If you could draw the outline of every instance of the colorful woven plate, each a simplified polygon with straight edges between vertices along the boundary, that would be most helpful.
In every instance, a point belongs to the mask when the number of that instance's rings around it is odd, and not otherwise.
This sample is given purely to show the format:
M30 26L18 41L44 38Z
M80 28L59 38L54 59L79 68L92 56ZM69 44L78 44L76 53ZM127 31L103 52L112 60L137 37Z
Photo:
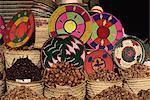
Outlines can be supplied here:
M3 43L3 38L5 27L6 29L5 24L3 18L0 16L0 45L4 44Z
M65 35L63 36L59 36L50 38L44 45L42 48L41 53L41 60L42 64L45 68L49 68L50 67L55 63L65 61L63 62L68 62L72 64L73 64L79 68L84 66L83 65L85 58L85 49L83 43L76 38L72 36Z
M54 37L55 36L62 34L70 34L78 38L84 42L85 43L87 42L91 35L92 28L92 24L90 16L86 10L80 6L78 5L66 5L62 6L55 10L51 17L50 16L50 20L48 28L50 33L50 36Z
M142 41L136 37L132 36L127 36L129 37L125 37L119 40L116 44L113 51L113 57L115 62L118 66L119 67L124 69L127 68L131 67L132 65L138 62L143 63L145 59L145 49Z
M113 61L111 56L104 50L101 49L99 50L94 51L87 55L85 60L84 67L85 72L88 74L92 73L95 69L103 69L112 71L113 69Z
M34 31L35 27L35 23L33 14L29 11L21 11L21 12L14 16L12 20L11 19L9 23L8 23L6 32L4 36L4 41L6 44L8 46L12 48L16 48L21 47L26 43L28 42L28 41L31 37Z
M117 18L112 15L108 13L97 13L93 15L92 16L92 22L93 20L92 29L92 35L88 42L87 42L89 46L95 50L100 49L106 49L104 50L109 51L113 49L113 47L115 44L123 35L124 34L122 26L120 22Z

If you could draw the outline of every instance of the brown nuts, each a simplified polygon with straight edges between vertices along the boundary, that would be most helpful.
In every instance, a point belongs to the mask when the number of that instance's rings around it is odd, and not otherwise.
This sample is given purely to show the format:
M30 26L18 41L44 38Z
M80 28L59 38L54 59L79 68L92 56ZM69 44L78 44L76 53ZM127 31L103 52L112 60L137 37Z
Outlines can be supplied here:
M122 79L122 77L117 73L112 71L104 70L95 70L95 72L89 75L89 79L91 80L95 80L106 81L118 81Z
M117 86L113 85L115 86L109 87L109 88L104 90L99 94L98 94L94 97L90 100L140 100L138 96L135 94L133 94L125 90L124 88Z
M12 90L9 91L6 95L1 98L1 100L48 100L42 96L38 96L36 93L32 93L34 92L30 89L24 86L20 86L22 87L17 87Z
M43 80L45 83L46 84L50 86L54 86L58 85L63 86L67 86L65 85L73 87L79 85L77 84L81 84L85 79L84 73L83 73L82 69L78 69L73 65L65 62L61 62L61 63L54 64L52 67L47 70L45 70L45 72Z
M137 78L142 78L149 77L150 76L150 72L147 71L149 70L148 67L142 64L138 63L135 64L131 66L131 67L124 70L120 70L120 71L122 74L126 79Z

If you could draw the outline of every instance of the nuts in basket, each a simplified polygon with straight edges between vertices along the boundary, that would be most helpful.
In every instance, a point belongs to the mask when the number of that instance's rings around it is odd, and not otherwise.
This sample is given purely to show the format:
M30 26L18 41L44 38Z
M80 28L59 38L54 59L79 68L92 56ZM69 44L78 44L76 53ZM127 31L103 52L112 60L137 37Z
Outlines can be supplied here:
M114 86L107 88L109 89L104 90L99 94L92 98L91 100L140 100L140 98L135 94L133 94L125 90L124 88L117 86L114 85Z
M78 98L68 94L64 95L62 95L59 97L58 98L54 97L50 98L50 100L78 100Z
M36 93L32 93L34 92L30 89L24 86L20 86L22 87L17 87L12 90L9 91L6 95L1 98L1 100L48 100L44 97L42 96L38 96Z
M137 63L131 66L131 67L124 70L120 70L120 71L122 74L126 79L135 78L142 78L149 77L150 76L150 72L148 72L149 68L146 66L140 63Z
M45 71L43 81L44 81L46 85L51 86L55 86L56 88L56 85L63 86L70 86L72 87L77 86L77 85L82 83L85 79L85 77L82 69L78 69L72 64L70 64L66 62L59 62L61 63L54 64L52 67Z
M17 59L17 61L11 66L13 67L8 68L6 71L6 76L8 80L25 79L31 79L33 81L38 81L42 79L41 70L33 63L32 62L32 61L27 58L19 58L21 59Z
M117 73L113 71L103 70L95 70L95 72L90 74L89 75L89 79L92 80L96 80L99 81L97 80L104 81L118 81L122 79L122 77Z

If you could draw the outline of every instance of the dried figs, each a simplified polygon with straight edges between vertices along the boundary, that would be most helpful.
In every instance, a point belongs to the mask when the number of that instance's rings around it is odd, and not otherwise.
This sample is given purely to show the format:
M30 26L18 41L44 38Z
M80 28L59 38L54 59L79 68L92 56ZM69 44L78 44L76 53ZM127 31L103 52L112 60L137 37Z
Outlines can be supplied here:
M8 80L23 79L31 79L33 81L38 81L42 79L41 70L33 63L32 62L32 61L28 59L28 56L27 58L23 58L17 59L17 61L11 66L13 67L8 68L6 71L6 76Z

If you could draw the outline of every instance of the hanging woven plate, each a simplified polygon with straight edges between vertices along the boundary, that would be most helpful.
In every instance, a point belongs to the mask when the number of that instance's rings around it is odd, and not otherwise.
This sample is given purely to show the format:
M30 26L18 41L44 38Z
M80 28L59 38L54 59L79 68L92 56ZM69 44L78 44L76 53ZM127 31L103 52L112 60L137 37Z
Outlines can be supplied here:
M145 59L145 50L144 45L142 41L136 37L132 36L127 36L129 37L125 37L119 40L116 44L113 51L113 58L115 62L118 66L119 67L125 69L130 67L134 64L138 62L143 63Z
M112 58L105 50L101 49L99 50L94 51L87 55L85 60L84 67L85 72L88 74L92 73L95 69L103 69L112 71L113 69L113 62Z
M34 31L35 27L35 23L33 14L29 11L22 11L20 12L12 18L12 21L11 19L9 23L8 23L6 32L4 36L4 41L6 45L12 48L15 48L22 47L25 43L29 42L28 41L31 37Z
M66 5L62 6L55 10L53 14L51 15L49 23L48 29L50 33L50 36L54 37L58 35L65 34L70 34L78 38L84 42L85 43L87 42L91 35L92 27L91 19L89 14L88 13L85 9L78 5Z
M3 43L3 37L5 29L6 28L5 25L3 18L0 16L0 45L4 44Z
M41 60L42 64L45 68L49 68L50 67L54 64L58 62L68 62L72 64L73 64L79 68L84 66L83 65L85 58L85 49L83 43L76 38L72 36L65 35L63 36L59 36L50 38L48 41L46 41L42 48L41 53Z
M102 12L104 13L97 13L93 15L92 16L92 22L93 20L92 29L92 33L91 37L88 42L87 42L89 46L95 50L100 49L106 49L104 50L109 51L113 49L113 47L118 40L122 37L123 37L123 33L124 34L122 26L120 22L117 18L112 15L108 13Z

